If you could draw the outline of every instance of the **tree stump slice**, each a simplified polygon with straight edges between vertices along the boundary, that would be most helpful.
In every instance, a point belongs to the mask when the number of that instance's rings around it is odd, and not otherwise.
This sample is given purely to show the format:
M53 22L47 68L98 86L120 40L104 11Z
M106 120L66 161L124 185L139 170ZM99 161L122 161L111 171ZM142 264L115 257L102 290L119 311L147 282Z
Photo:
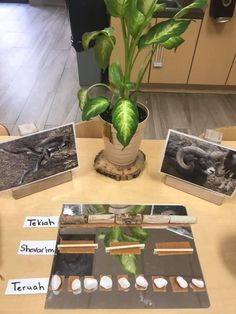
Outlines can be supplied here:
M133 163L126 166L122 166L116 165L110 162L106 159L104 155L104 151L103 150L99 152L99 154L95 157L94 164L95 170L99 173L105 176L109 177L118 181L125 180L130 180L135 178L139 176L139 175L142 171L144 169L146 157L144 153L140 150L139 151L136 159Z

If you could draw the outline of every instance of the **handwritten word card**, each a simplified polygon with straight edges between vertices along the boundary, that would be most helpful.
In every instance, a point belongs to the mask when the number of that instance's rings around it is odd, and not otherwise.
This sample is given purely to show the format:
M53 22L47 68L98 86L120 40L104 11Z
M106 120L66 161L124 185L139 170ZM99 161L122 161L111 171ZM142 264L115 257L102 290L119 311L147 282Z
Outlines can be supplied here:
M58 216L29 216L25 218L24 227L27 228L36 228L53 227L58 227Z
M18 253L20 255L54 255L56 242L55 240L50 240L46 241L21 241L19 246Z
M34 294L46 294L48 289L49 278L30 278L28 279L9 279L5 293L7 295Z

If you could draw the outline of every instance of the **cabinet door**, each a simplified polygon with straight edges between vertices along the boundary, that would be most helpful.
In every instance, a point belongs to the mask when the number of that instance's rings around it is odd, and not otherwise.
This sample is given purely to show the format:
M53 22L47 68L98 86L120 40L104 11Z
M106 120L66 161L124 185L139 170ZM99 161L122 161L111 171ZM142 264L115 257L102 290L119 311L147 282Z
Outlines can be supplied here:
M192 68L189 79L189 84L197 84L220 85L225 85L236 51L236 11L230 22L223 24L218 23L208 15L210 11L206 10L204 19L194 59Z
M121 21L117 18L113 18L112 16L111 20L111 24L115 29L114 35L116 36L116 47L113 51L110 62L114 62L118 60L121 65L122 69L124 69L125 59L124 51L124 47L122 39L122 32L120 22ZM147 48L142 50L138 56L135 62L133 70L131 74L131 81L135 81L139 70L142 65L143 64L145 59L148 52ZM148 68L143 79L143 83L147 83L148 82L149 68ZM155 18L152 24L155 24Z
M181 46L177 48L176 52L173 50L168 50L164 49L158 53L154 57L151 66L150 77L149 82L152 83L180 84L186 84L187 82L197 40L202 20L197 20L196 22L192 22L186 32L182 36L185 41ZM164 20L166 19L158 19L158 22ZM159 67L157 66L160 62Z
M236 54L234 60L230 73L229 74L228 80L227 78L227 83L225 84L229 85L233 85L236 86Z

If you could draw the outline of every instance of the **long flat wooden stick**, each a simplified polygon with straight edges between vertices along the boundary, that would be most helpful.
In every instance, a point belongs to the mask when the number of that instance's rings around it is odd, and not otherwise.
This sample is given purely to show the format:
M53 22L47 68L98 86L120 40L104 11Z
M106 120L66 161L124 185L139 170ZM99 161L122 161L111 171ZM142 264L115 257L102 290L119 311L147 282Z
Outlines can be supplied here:
M154 249L155 254L156 253L163 252L193 252L194 249L192 248L162 248L158 249Z
M76 248L91 247L98 248L98 244L96 243L91 243L85 244L87 243L82 243L80 244L59 244L56 246L60 249L61 248Z
M106 252L108 252L112 250L125 249L134 248L138 248L143 249L145 248L145 244L134 244L130 245L125 245L117 246L107 247L105 248Z

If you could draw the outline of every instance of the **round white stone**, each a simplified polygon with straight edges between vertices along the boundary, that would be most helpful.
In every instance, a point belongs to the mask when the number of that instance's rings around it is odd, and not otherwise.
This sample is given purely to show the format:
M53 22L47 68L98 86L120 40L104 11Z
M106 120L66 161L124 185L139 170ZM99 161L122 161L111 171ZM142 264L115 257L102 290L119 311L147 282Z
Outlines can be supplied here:
M111 289L112 287L112 279L110 277L106 276L102 276L100 280L100 286L105 289Z
M166 279L162 278L156 278L155 280L154 278L154 283L156 287L160 289L166 287L168 283L168 281Z
M128 289L130 287L130 283L126 277L122 277L118 279L118 282L121 288L124 289Z
M202 288L200 289L204 288L205 285L203 280L199 279L197 279L193 278L192 280L192 284L198 288Z
M188 283L187 282L183 277L179 276L175 278L177 279L176 280L179 286L184 289L188 287Z
M98 281L94 278L85 278L84 281L84 288L88 290L92 290L97 289L98 285Z
M77 278L73 280L71 286L71 288L73 291L74 292L78 290L81 290L81 283L80 279Z
M136 284L141 287L146 289L148 287L148 283L146 279L142 276L138 276L136 279Z
M58 275L56 274L52 276L50 286L51 284L51 290L54 291L58 290L60 287L62 283L61 277Z

